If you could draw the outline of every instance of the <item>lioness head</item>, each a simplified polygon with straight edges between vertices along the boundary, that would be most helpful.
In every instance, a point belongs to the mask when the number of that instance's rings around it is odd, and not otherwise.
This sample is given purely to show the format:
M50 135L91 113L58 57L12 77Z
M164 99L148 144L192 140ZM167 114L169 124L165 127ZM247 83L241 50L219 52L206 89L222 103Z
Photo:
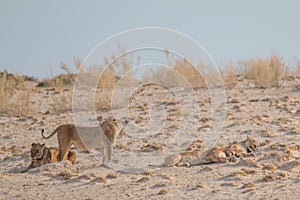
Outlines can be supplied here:
M117 132L123 131L125 126L128 124L128 120L125 120L124 122L121 120L117 120L113 118L112 118L111 122L117 127Z
M115 143L116 137L119 133L120 136L124 136L126 134L123 130L127 122L122 122L113 118L111 119L106 119L101 122L100 125L106 136L112 143Z
M252 137L248 135L247 134L247 139L245 144L247 148L248 153L254 152L258 149L259 145L259 143Z
M129 122L128 120L117 120L114 118L105 118L105 120L102 116L98 116L97 119L99 121L100 125L109 124L113 125L116 129L116 133L117 133L121 136L122 136L126 135L126 131L125 133L124 128Z
M36 143L32 143L31 154L32 160L34 160L42 158L44 149L45 147L45 142L44 144Z

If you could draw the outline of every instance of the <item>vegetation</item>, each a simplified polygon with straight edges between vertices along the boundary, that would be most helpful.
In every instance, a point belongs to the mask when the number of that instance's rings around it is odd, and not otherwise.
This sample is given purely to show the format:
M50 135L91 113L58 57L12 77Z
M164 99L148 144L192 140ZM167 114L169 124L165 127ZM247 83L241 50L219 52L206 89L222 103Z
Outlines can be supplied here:
M26 91L24 90L26 81L27 82L37 81L36 80L35 78L22 75L13 74L9 73L5 70L6 71L0 72L0 115L3 116L3 115L8 116L26 116L33 112L30 106L29 105L29 101L30 91ZM16 90L20 90L22 92L17 93L16 94Z
M274 87L272 86L279 87L280 85L280 81L285 77L291 74L291 72L287 67L284 62L282 58L276 54L273 54L269 57L265 58L261 58L251 59L244 61L240 61L240 68L244 70L242 74L246 79L253 80L261 86L265 88L270 87Z
M250 80L257 84L255 86L264 88L271 87L280 87L283 79L287 77L300 78L300 61L297 61L293 71L288 67L280 56L274 53L267 57L263 58L256 58L240 61L236 63L230 62L222 64L219 72L213 71L211 66L200 63L198 67L199 71L188 61L188 58L180 59L172 59L169 54L168 49L164 52L168 61L168 67L158 67L150 69L147 73L138 78L128 74L125 81L122 77L122 86L130 85L138 82L142 79L145 81L155 81L167 87L185 86L195 88L207 88L207 81L213 81L217 74L215 73L220 73L225 88L230 89L234 88L241 80ZM62 61L60 67L65 72L52 78L47 78L40 81L33 77L9 73L5 71L0 72L0 115L17 116L25 116L32 115L36 112L30 106L30 93L33 91L27 89L28 82L38 88L52 88L60 90L71 89L75 81L76 74ZM95 74L95 70L101 70L102 74L101 78L98 83L98 87L96 91L96 96L95 107L97 111L103 111L111 109L111 100L113 91L121 77L139 63L139 58L127 56L123 48L118 54L112 55L110 59L104 57L104 66L93 66L87 74L89 76ZM71 110L72 94L57 97L52 107L52 111L56 113ZM75 71L79 70L82 63L79 58L74 58L73 63ZM123 55L118 60L116 55ZM115 60L114 62L110 63L111 60ZM96 80L100 78L95 76Z

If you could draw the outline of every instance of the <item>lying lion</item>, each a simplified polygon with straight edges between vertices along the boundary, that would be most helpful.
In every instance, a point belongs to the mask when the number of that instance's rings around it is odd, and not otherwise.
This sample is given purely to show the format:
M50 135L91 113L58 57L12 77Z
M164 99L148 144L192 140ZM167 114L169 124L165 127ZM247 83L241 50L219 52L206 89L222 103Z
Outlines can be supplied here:
M47 164L54 162L58 162L57 157L59 153L59 148L57 147L51 147L49 148L45 146L45 144L36 143L32 143L31 154L32 161L31 163L24 172L25 172L33 168L34 168ZM68 159L66 160L70 160L72 163L73 164L75 162L76 158L76 152L70 151L68 154Z
M192 166L205 164L216 163L224 163L232 161L236 162L238 158L241 158L251 156L255 156L255 152L258 148L259 144L255 139L248 135L246 140L241 142L235 142L225 147L215 147L206 153L203 158L200 150L197 150L186 152L179 154L174 154L166 157L164 163L160 165L150 165L153 166L163 167L178 166Z

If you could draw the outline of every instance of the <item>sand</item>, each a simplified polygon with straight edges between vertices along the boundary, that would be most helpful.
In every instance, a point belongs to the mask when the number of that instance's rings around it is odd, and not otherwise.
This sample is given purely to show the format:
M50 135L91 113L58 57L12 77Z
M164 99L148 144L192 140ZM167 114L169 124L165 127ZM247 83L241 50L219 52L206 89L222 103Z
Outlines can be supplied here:
M246 81L242 81L236 88L226 90L227 101L224 105L226 110L223 132L216 145L222 146L232 142L245 140L248 134L252 136L261 144L255 157L245 158L238 163L212 164L188 167L152 167L147 165L161 164L168 155L186 151L193 141L201 140L215 129L212 124L210 96L206 89L196 89L193 94L182 88L177 88L175 97L170 91L158 86L149 86L135 92L128 104L127 110L123 108L116 108L114 112L126 117L130 117L130 122L126 129L126 136L118 137L111 168L101 167L101 153L90 154L74 149L78 153L77 160L73 165L68 161L49 164L21 173L30 163L29 150L33 142L45 142L47 146L58 146L56 136L46 141L40 135L42 127L48 134L61 124L68 123L73 123L72 110L67 108L61 112L53 111L51 105L63 96L71 95L72 90L36 88L32 89L31 104L37 112L34 116L9 117L5 116L0 116L0 199L300 199L300 79L290 81L285 81L280 88L258 88ZM105 116L110 113L100 113Z

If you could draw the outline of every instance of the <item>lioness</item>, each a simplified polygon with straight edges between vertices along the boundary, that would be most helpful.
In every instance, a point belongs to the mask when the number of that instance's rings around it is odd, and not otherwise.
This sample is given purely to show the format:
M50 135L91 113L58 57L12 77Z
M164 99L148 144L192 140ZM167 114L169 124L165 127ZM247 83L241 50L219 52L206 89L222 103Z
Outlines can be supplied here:
M52 158L50 149L43 144L37 143L32 143L31 154L32 161L28 168L26 169L28 170L32 168L39 167L39 166L47 164L52 162Z
M33 168L39 167L39 166L47 164L53 162L57 162L57 156L59 152L59 148L55 147L51 147L49 148L45 146L45 144L36 143L32 143L31 154L32 161L31 163L24 172L25 172ZM75 162L76 158L76 152L70 151L68 155L68 161L69 159L72 163L73 164Z
M179 154L174 154L166 157L164 163L157 166L161 167L166 166L192 166L204 164L217 163L225 163L229 161L237 161L236 157L241 157L252 156L257 149L258 148L258 144L255 139L248 135L246 140L241 142L235 142L224 148L222 147L215 147L210 150L206 153L204 157L201 157L201 151L197 150L186 152Z
M45 146L45 144L36 143L32 143L31 154L32 160L39 160L41 157L40 152L44 151L43 152L43 154L47 154L42 157L47 156L47 159L50 159L51 162L58 162L57 157L59 153L59 148L57 147L49 147L49 148ZM76 152L72 151L69 151L68 156L68 160L72 162L73 165L76 159ZM47 163L43 163L45 164L49 163L48 161Z
M59 146L59 153L57 157L58 161L64 160L72 145L73 145L79 149L81 149L89 151L86 146L94 148L100 148L103 156L103 163L112 159L113 144L115 144L117 135L125 126L120 122L118 123L115 119L109 120L111 119L107 119L100 122L100 127L97 126L95 127L75 126L74 124L66 124L58 126L48 137L44 136L44 129L42 129L42 134L43 138L48 139L52 137L56 132ZM129 123L126 119L125 124Z
M233 150L234 154L234 156L239 157L244 157L255 156L255 152L258 148L259 147L259 143L252 137L248 135L247 134L247 139L241 142L234 142L228 145L227 148L229 148Z
M231 159L228 158L230 158L228 153L232 151L231 150L220 147L221 148L214 148L209 151L206 155L205 157L201 157L201 153L200 150L198 150L190 151L179 154L174 154L166 157L164 162L161 166L185 166L187 167L197 165L215 163L225 163Z

